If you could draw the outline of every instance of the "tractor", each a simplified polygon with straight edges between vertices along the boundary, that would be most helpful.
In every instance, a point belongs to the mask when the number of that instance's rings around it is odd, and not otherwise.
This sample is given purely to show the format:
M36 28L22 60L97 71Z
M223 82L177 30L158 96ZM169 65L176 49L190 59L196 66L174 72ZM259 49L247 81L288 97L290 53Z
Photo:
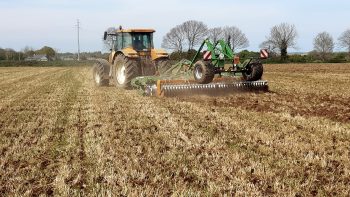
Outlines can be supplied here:
M111 80L115 83L117 87L128 89L130 86L131 80L139 76L151 76L158 75L167 70L172 66L169 63L169 54L164 50L154 48L153 37L155 30L151 29L124 29L121 27L113 33L104 32L103 40L111 40L111 46L109 60L107 61L103 59L98 59L94 65L93 70L93 75L96 86L108 86Z

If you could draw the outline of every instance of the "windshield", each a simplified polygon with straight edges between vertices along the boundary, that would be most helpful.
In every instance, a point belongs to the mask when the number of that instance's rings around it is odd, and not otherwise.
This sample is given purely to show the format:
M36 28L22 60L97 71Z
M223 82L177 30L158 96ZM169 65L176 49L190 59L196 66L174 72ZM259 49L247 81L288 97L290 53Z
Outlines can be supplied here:
M130 33L123 33L122 37L121 35L120 38L121 39L123 43L122 44L122 48L125 48L132 47L132 37Z
M153 38L153 34L151 33L123 33L118 35L117 36L116 41L114 45L115 50L120 50L124 48L133 48L137 51L149 51L152 47L153 49L153 41L152 43Z
M152 38L152 34L150 33L133 33L132 38L133 45L135 50L139 51L144 50L151 50L149 49L153 48Z

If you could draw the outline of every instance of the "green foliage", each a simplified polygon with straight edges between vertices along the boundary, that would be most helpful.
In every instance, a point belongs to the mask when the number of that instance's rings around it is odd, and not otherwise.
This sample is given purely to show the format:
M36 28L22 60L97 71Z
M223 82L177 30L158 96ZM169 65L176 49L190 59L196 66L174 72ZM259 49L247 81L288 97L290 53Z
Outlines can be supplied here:
M348 53L344 52L340 52L334 53L329 54L329 59L327 60L323 60L319 53L316 52L316 51L312 51L307 54L302 54L304 55L297 54L289 55L285 61L281 61L280 57L277 56L273 57L268 58L270 59L264 60L264 63L272 63L270 64L279 63L345 63L350 61L350 57Z
M10 48L2 49L0 47L0 60L18 60L19 58L19 53L18 53L14 50Z
M242 62L247 59L250 58L258 58L260 54L259 52L250 51L246 50L241 51L239 54L238 52L238 56L240 57L241 62Z
M296 54L288 55L286 59L282 60L280 56L276 54L272 53L271 53L269 58L265 60L263 60L263 63L270 64L297 63L342 63L349 62L350 60L350 54L345 52L334 53L330 54L330 58L326 61L322 60L321 56L315 51L312 51L306 54ZM170 59L174 61L178 61L182 59L192 59L196 52L197 51L193 50L189 52L174 52L170 54ZM240 61L242 62L249 58L259 58L260 56L260 52L251 51L245 50L244 50L236 54L240 57ZM200 56L201 57L202 53Z
M311 56L307 55L289 55L288 58L288 62L293 63L308 63L313 61L313 58Z
M170 59L172 60L176 60L178 61L183 59L187 59L191 60L195 55L197 52L197 51L193 49L187 52L172 52L170 55Z
M4 49L0 48L0 60L6 60L6 54L5 56L6 51Z
M80 56L81 60L87 60L91 58L94 59L98 59L100 58L108 60L109 56L109 53L101 53L101 51L97 51L95 52L84 52L80 53ZM73 59L77 59L77 54L66 52L68 53L58 53L56 54L56 58L59 60L65 60L67 58Z
M32 50L28 50L30 51L25 52L25 56L28 57L32 57L35 53L36 52Z
M302 55L298 54L294 54L292 55L288 55L286 60L281 60L281 58L277 56L273 57L268 58L270 59L264 60L265 63L310 63L315 61L316 60L313 56L305 54Z
M328 61L331 63L343 63L347 62L348 58L348 53L340 52L342 53L338 53L332 55L334 56Z
M46 46L45 46L39 50L35 51L36 54L41 54L46 55L49 60L51 60L55 57L56 53L54 49L50 47Z

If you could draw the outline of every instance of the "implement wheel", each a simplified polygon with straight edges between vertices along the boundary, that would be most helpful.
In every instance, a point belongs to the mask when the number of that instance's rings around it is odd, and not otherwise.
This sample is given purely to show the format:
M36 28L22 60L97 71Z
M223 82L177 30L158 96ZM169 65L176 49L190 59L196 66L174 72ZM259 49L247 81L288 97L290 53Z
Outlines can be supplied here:
M140 69L137 61L124 56L125 55L119 54L116 58L114 62L114 73L113 71L114 76L113 77L115 81L117 87L120 87L126 89L130 87L130 83L132 79L140 75Z
M246 71L242 73L245 80L248 81L255 81L260 80L263 74L263 65L260 63L253 63L249 65L248 66Z
M100 87L103 86L108 86L109 84L109 78L110 66L109 62L103 59L99 59L94 63L93 68L93 78L96 86Z
M197 82L201 84L206 84L212 82L213 79L215 74L215 68L210 61L206 61L198 60L194 65L194 69L193 71L194 77L196 81Z

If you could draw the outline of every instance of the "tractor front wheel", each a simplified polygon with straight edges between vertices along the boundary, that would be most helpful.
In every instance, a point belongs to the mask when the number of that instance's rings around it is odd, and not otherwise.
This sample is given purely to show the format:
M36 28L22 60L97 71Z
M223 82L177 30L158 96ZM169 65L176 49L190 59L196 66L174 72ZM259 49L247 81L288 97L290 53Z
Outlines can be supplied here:
M197 82L201 84L206 84L212 82L213 79L215 74L215 68L210 61L205 61L199 60L201 61L197 61L194 65L194 69L193 71L194 77L196 81Z
M263 65L260 63L253 63L247 66L247 70L242 73L243 74L243 78L247 81L255 81L260 80L263 74Z
M125 55L119 54L116 58L114 62L114 79L117 87L120 87L126 89L130 87L130 83L132 79L140 75L140 69L138 65L137 61L124 56Z

